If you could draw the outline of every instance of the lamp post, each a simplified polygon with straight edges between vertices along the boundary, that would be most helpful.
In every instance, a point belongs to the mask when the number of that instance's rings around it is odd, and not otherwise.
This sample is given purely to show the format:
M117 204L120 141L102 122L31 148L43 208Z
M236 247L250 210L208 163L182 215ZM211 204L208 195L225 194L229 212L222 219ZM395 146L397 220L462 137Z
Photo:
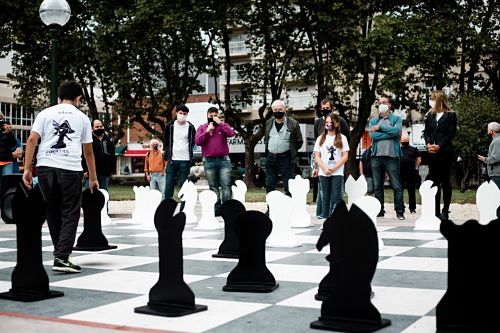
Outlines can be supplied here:
M51 45L51 78L50 101L51 106L57 104L57 88L58 84L57 79L57 51L60 28L68 22L71 14L71 10L69 4L64 0L44 0L39 7L39 15L44 24L48 26L49 30Z

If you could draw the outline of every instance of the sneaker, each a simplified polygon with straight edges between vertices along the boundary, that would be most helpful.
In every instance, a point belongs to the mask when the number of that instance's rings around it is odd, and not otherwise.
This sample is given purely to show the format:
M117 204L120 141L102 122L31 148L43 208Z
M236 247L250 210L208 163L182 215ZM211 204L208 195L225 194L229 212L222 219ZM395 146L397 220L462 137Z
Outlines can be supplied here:
M315 217L317 217L317 219L325 219L323 216L319 215Z
M396 215L399 220L405 220L405 215L404 217L403 213L397 213Z
M81 267L72 263L67 259L65 260L57 258L54 259L54 264L52 270L54 271L70 273L77 273L81 272Z
M385 213L384 212L380 212L377 216L378 217L384 217Z
M410 210L411 215L412 214L416 214L416 210Z

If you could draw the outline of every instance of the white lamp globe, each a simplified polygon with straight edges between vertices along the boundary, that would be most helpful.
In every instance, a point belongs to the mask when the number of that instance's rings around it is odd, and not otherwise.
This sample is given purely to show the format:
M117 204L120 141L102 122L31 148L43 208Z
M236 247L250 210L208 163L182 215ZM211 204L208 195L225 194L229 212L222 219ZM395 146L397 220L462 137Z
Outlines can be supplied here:
M70 20L71 10L69 4L64 0L44 0L41 4L39 8L39 14L41 19L45 25L49 26L54 24L56 25L63 26Z

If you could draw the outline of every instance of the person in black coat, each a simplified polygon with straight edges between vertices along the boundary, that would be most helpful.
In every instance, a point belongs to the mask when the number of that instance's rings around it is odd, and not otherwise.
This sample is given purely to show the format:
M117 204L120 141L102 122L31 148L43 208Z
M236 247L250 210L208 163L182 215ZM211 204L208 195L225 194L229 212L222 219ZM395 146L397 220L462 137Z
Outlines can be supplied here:
M451 168L453 160L453 152L452 141L455 136L457 128L457 119L456 114L452 111L448 105L448 100L446 94L441 90L437 90L432 93L430 103L431 109L428 113L425 122L424 136L428 153L429 173L427 179L432 180L438 188L436 199L435 214L442 220L448 220L449 207L451 202L452 190L450 180ZM443 192L443 208L440 212L441 187Z
M106 134L102 122L98 119L94 119L92 122L92 135L93 141L92 145L94 154L97 177L99 184L99 188L106 190L108 190L109 181L112 174L114 174L116 169L116 163L115 148L109 137ZM88 189L88 178L87 165L84 158L82 158L82 166L84 170L84 187Z

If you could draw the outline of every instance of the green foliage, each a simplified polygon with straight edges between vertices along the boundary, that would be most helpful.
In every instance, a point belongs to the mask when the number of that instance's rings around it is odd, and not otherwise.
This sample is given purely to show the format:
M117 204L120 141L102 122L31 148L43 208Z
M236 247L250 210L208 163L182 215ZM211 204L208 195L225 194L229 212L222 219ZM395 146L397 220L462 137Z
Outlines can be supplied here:
M454 145L458 153L467 155L471 153L475 159L475 154L484 154L488 147L491 140L487 135L487 123L500 120L500 103L498 103L491 97L487 95L482 95L470 93L465 93L452 101L452 108L457 114L458 129L454 141Z

